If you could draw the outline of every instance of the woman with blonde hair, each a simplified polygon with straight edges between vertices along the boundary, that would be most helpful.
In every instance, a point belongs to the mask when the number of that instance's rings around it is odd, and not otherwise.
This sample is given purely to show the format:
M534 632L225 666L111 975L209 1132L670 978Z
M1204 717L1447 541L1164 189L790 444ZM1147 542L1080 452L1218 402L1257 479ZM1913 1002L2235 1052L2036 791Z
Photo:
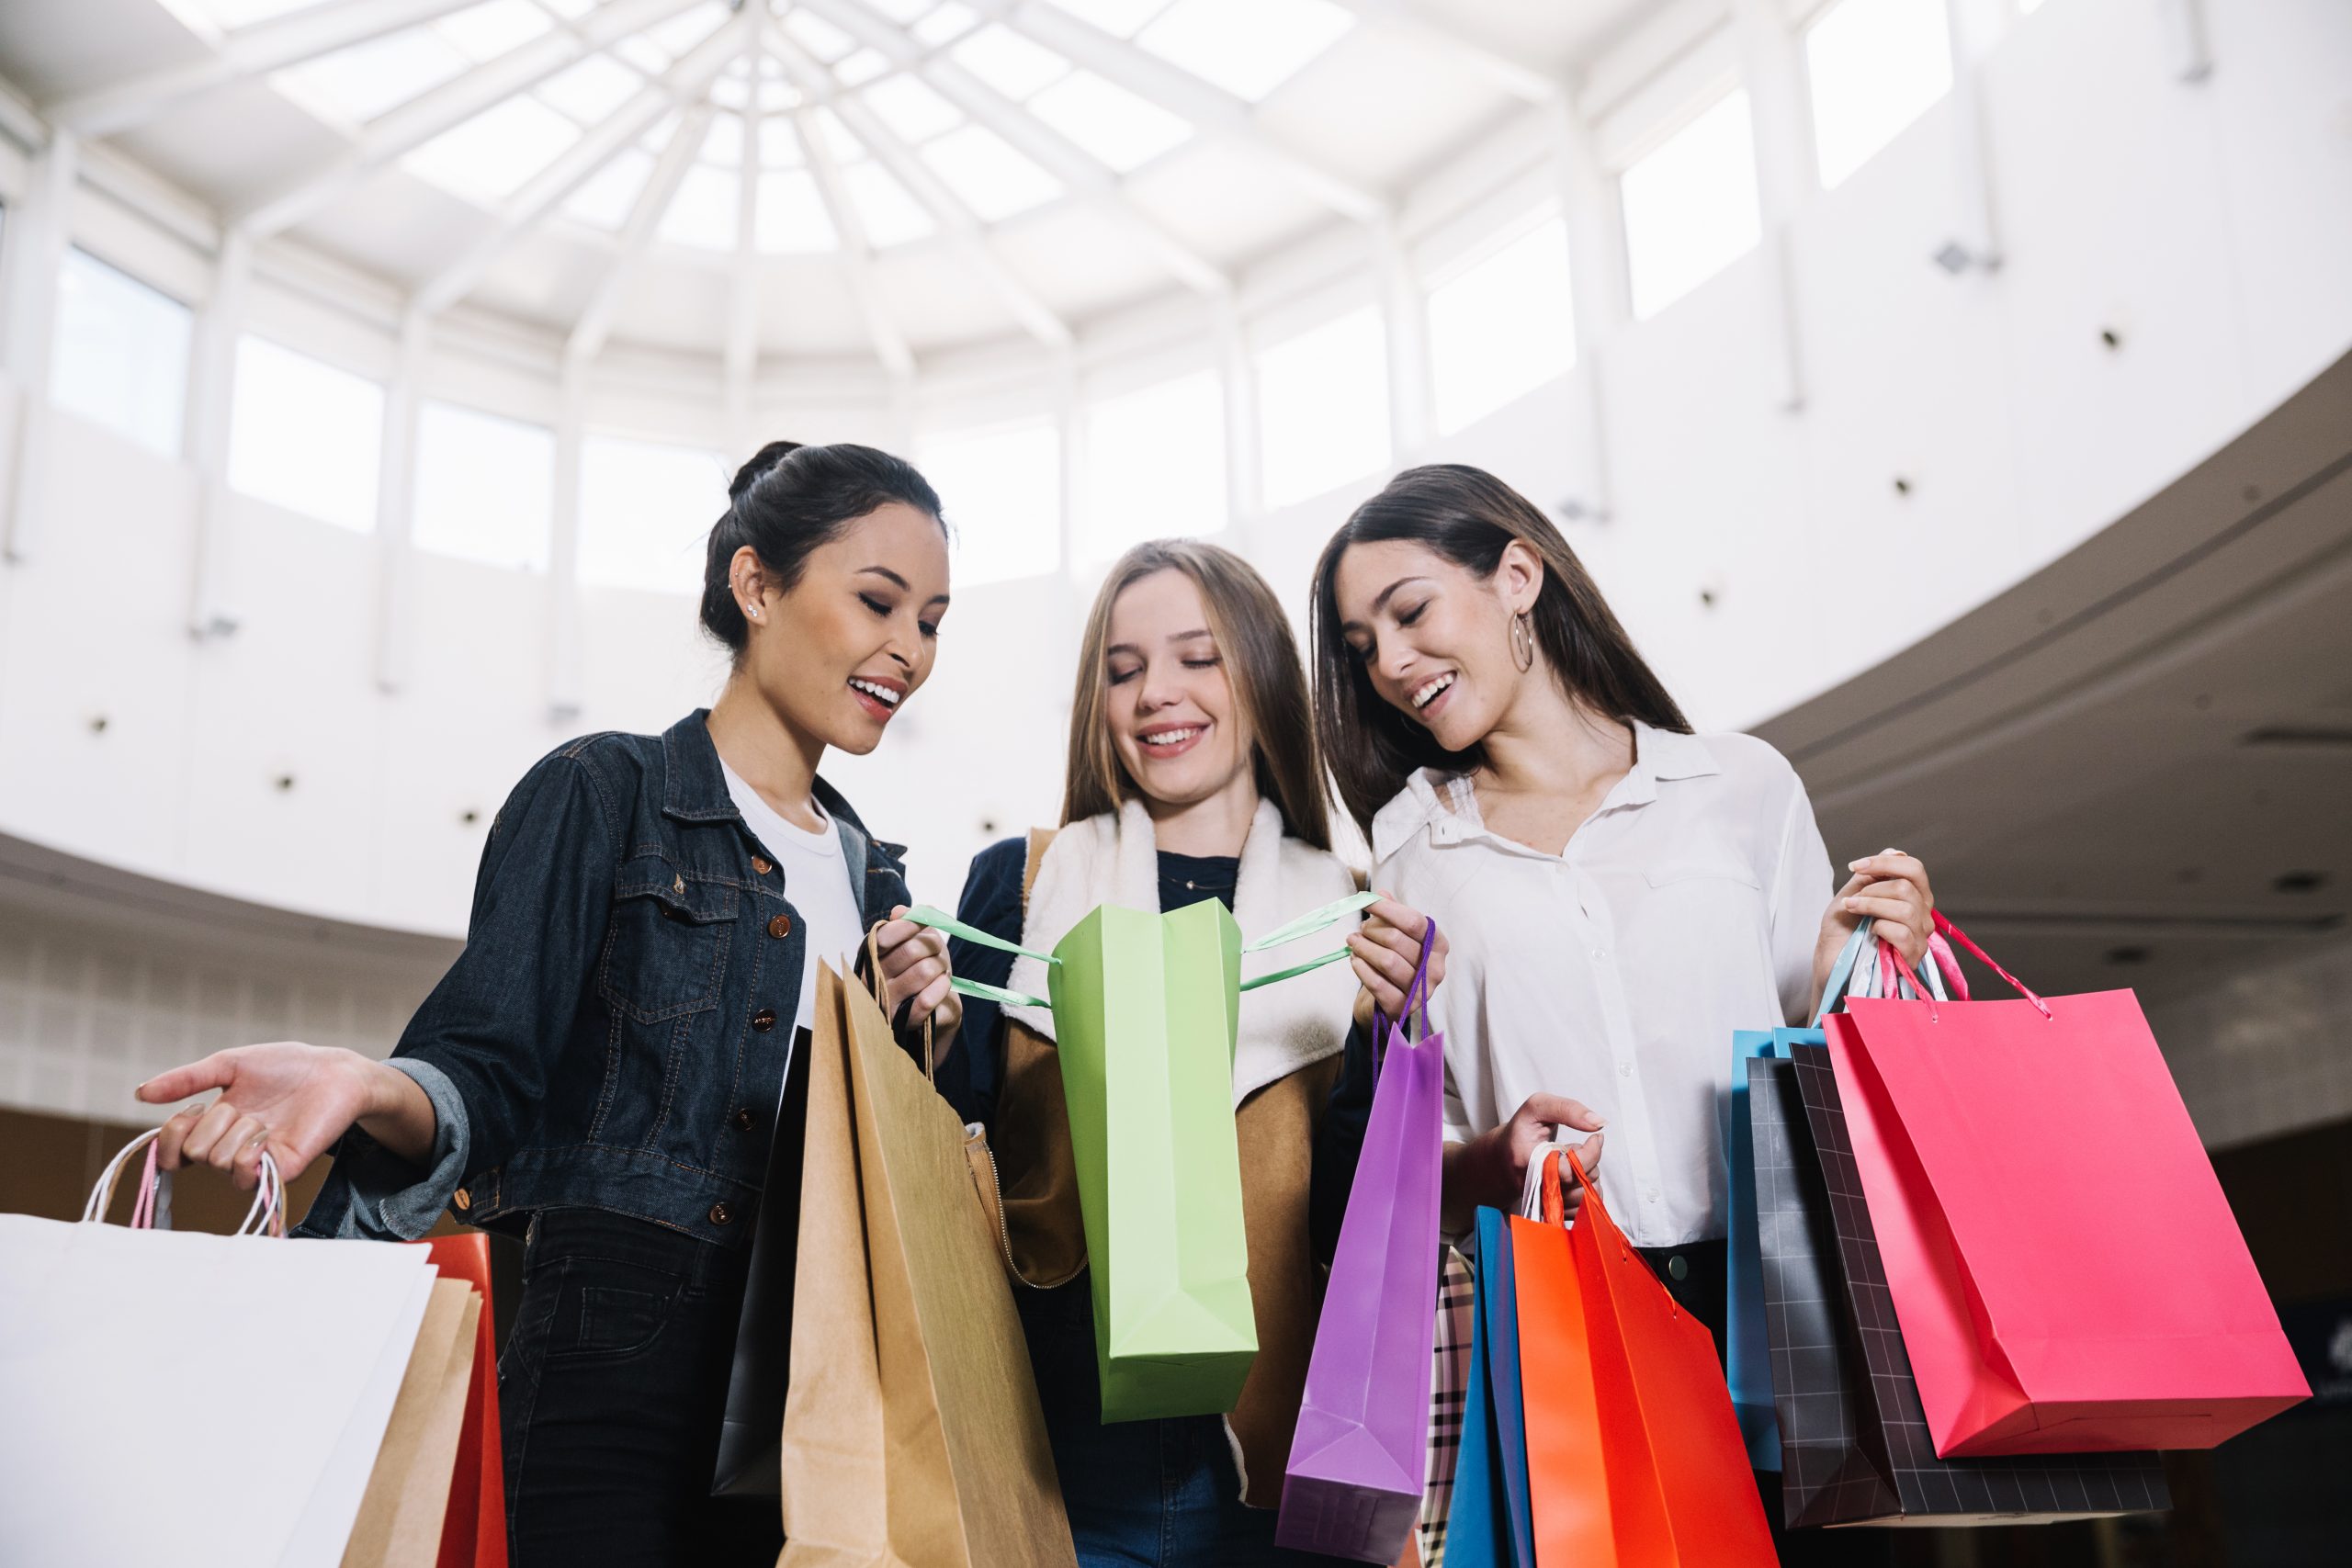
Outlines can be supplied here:
M1103 1424L1082 1231L1050 1013L974 1001L966 1013L967 1112L991 1122L1013 1266L1031 1287L1016 1292L1080 1563L1250 1563L1317 1561L1273 1545L1275 1515L1316 1325L1318 1239L1328 1250L1362 1138L1361 1111L1329 1105L1345 1059L1353 1068L1351 1101L1370 1098L1363 1019L1375 1005L1396 1017L1427 927L1421 915L1383 899L1349 939L1352 960L1242 998L1233 1083L1258 1358L1230 1415ZM1259 574L1233 552L1199 541L1165 539L1134 547L1110 570L1087 622L1075 685L1061 829L1002 841L976 857L960 908L962 921L1035 951L1050 950L1088 910L1105 902L1160 912L1218 897L1251 934L1353 892L1354 874L1331 852L1323 779L1301 659L1278 602ZM956 973L1036 995L1047 988L1042 965L957 940L950 948Z

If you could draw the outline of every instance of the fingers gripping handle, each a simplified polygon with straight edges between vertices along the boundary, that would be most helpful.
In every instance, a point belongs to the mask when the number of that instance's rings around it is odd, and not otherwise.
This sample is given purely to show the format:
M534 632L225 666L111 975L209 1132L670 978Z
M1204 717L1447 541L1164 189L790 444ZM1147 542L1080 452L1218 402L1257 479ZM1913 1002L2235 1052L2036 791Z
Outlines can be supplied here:
M1438 937L1438 925L1433 917L1427 919L1417 966L1404 995L1402 1010L1396 1025L1407 1026L1417 1011L1421 1019L1419 1033L1408 1032L1408 1040L1416 1043L1426 1038L1429 1029L1427 1008L1430 988L1427 974ZM1375 1076L1385 1059L1386 1043L1391 1026L1384 1012L1375 1005L1373 1044Z
M171 1173L158 1169L156 1144L161 1130L152 1129L137 1135L114 1156L95 1184L82 1216L84 1223L102 1223L130 1157L142 1150L146 1151L130 1225L133 1229L169 1229ZM284 1236L286 1228L284 1185L276 1162L266 1147L260 1155L255 1194L248 1211L233 1234Z
M878 939L882 922L877 921L867 932L866 944L868 990L888 1022L890 1013L888 980L883 972ZM927 1079L934 1083L936 1065L932 1015L926 1014L922 1021L922 1064Z

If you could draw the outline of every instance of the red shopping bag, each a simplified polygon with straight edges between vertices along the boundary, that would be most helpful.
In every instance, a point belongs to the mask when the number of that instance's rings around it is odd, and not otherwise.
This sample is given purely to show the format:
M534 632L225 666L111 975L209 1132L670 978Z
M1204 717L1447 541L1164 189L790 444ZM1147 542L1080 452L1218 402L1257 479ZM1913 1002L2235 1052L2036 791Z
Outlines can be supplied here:
M489 1237L481 1231L430 1240L430 1257L445 1279L463 1280L480 1291L482 1303L477 1331L477 1347L436 1568L507 1568L508 1551L491 1285Z
M1543 1151L1541 1221L1511 1221L1520 1325L1521 1374L1537 1562L1587 1568L1768 1568L1777 1561L1711 1333L1675 1302L1621 1234L1571 1150ZM1562 1159L1585 1192L1576 1224L1563 1231Z
M1854 999L1826 1021L1828 1045L1890 1290L1939 1457L2211 1447L2310 1394L2222 1190L2133 993L2125 990L2041 999L1993 964L2024 999L1986 1001ZM1939 913L1939 929L1993 963Z

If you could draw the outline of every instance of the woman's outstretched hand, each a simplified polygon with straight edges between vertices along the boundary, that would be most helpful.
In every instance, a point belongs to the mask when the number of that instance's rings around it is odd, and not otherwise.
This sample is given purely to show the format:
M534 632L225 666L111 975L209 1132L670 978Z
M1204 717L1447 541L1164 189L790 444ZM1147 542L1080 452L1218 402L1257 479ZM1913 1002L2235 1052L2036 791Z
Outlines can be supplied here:
M283 1178L291 1180L356 1122L367 1119L369 1133L401 1156L421 1163L431 1149L435 1122L429 1100L406 1075L348 1049L284 1042L230 1048L159 1075L138 1087L137 1099L155 1105L220 1089L217 1099L181 1109L163 1124L157 1145L159 1168L169 1171L186 1164L207 1164L231 1173L238 1188L250 1189L256 1183L260 1156L266 1148ZM414 1136L422 1109L422 1138Z
M1380 1012L1402 1024L1408 989L1417 968L1430 923L1426 915L1397 903L1385 894L1366 908L1361 927L1347 939L1352 970ZM1428 984L1432 992L1443 977L1449 943L1442 930L1430 953Z

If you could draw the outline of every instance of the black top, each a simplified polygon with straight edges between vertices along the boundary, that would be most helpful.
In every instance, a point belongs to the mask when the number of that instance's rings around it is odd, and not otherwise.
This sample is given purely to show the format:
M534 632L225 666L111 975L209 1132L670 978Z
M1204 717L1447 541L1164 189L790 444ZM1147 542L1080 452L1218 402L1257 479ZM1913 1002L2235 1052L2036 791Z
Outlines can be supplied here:
M1328 1259L1334 1247L1363 1139L1374 1088L1369 1036L1351 1025L1346 1041L1341 1071L1317 1130L1312 1167L1310 1227L1317 1255ZM994 1001L967 997L958 1048L939 1069L938 1086L967 1121L992 1124L1004 1059L1001 1010ZM1010 838L989 847L972 861L957 911L959 920L1010 941L1020 941L1023 925L1022 886L1027 853L1026 838ZM1167 912L1214 897L1231 908L1238 877L1238 857L1199 857L1159 852L1160 908ZM956 975L1001 987L1010 978L1012 954L951 937L949 956Z

